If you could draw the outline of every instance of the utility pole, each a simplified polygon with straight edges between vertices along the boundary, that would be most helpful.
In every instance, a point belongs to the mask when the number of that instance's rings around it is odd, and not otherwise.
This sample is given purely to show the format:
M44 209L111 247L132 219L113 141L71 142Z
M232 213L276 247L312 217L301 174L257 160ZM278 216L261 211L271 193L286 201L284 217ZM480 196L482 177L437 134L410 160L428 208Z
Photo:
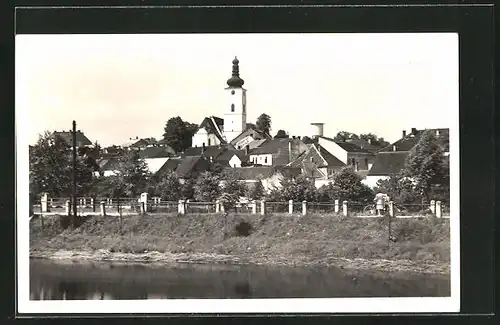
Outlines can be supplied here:
M77 207L76 186L76 160L77 156L76 145L76 121L73 120L72 128L73 126L72 135L72 149L73 153L72 166L72 179L73 183L72 190L72 210L73 214L72 223L73 228L77 227L76 226L77 212Z

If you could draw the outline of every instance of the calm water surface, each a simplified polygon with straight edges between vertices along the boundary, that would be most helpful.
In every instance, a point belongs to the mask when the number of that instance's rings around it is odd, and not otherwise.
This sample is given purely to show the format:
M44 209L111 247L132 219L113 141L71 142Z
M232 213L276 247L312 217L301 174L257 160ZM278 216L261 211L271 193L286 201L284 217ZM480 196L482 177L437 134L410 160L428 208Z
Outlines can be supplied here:
M201 265L184 264L180 265L122 264L100 262L96 263L68 262L60 263L33 258L30 262L30 300L149 299L180 298L312 298L359 297L445 297L450 295L450 287L449 276L439 275L427 275L407 273L395 273L350 271L334 268L277 267L251 266Z

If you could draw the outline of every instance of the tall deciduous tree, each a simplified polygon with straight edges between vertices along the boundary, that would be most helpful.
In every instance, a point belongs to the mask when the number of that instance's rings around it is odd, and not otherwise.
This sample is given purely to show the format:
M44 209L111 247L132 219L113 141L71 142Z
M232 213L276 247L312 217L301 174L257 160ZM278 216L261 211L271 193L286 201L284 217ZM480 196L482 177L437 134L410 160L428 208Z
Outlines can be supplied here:
M182 187L179 181L179 179L176 173L171 170L164 175L158 181L155 187L155 194L159 196L164 200L169 201L175 201L180 199L182 194Z
M414 182L416 190L421 193L422 197L428 201L433 184L449 184L449 170L448 163L443 151L436 138L433 132L426 130L423 133L414 149L408 156L405 162L405 167L403 171L403 175L412 178Z
M350 139L354 140L359 139L359 136L354 133L349 132L345 131L339 131L335 137L334 138L335 141L345 141Z
M348 200L360 203L367 203L373 200L374 193L369 187L362 183L360 177L351 166L341 168L340 172L335 174L332 185L330 185L326 191L326 195L332 200L338 199L341 200Z
M368 133L364 134L360 134L359 138L362 140L368 141L370 140L372 145L377 145L381 147L385 147L389 145L390 143L384 140L384 138L378 136L372 133Z
M265 132L266 134L270 134L271 124L271 117L268 115L264 113L257 118L256 124L256 128L261 131Z
M196 133L198 126L194 124L184 121L178 116L169 119L166 124L163 136L169 146L173 148L177 152L183 151L188 148L192 146L192 136Z
M144 160L140 158L138 152L131 150L133 151L128 151L121 155L116 166L116 174L102 179L103 183L103 194L113 197L138 197L142 192L147 191L151 176Z
M276 139L281 138L287 138L289 137L284 130L280 129L281 130L278 130L274 138Z
M69 196L72 192L72 153L71 148L63 138L50 132L45 132L39 139L35 145L30 147L29 158L29 169L30 192L35 195L46 192L53 196ZM93 177L93 172L97 165L92 157L84 150L80 150L77 155L76 168L77 195L84 195L91 184Z
M205 172L200 175L197 179L194 186L194 197L196 201L203 202L211 202L215 200L219 197L221 193L220 182L220 176L209 172Z

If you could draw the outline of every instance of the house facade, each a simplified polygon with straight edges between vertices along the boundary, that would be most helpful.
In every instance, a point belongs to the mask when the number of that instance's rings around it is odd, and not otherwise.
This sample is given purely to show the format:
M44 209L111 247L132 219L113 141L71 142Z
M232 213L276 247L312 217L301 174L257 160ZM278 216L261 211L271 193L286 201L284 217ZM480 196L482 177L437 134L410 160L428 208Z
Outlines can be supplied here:
M223 173L230 173L236 177L241 182L245 183L248 188L252 187L256 185L256 183L261 182L266 192L269 192L276 188L280 188L283 180L286 179L292 179L300 175L301 171L300 168L287 167L283 166L262 166L258 167L251 167L233 168L224 170Z
M299 139L289 138L279 138L277 139L267 140L258 147L249 151L249 161L255 165L272 166L285 166L292 162L309 149L309 147Z

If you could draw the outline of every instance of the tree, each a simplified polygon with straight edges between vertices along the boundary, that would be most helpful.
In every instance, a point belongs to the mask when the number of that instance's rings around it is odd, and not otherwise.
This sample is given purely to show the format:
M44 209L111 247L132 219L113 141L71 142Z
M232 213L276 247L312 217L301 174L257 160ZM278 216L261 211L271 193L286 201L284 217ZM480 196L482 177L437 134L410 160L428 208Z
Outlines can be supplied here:
M198 125L183 121L179 116L168 119L164 131L165 132L163 136L169 146L173 148L177 152L181 152L188 148L192 146L192 138L198 128Z
M259 130L267 134L270 134L271 124L271 120L270 116L264 113L257 118L256 125L257 130Z
M179 181L179 179L176 173L171 170L164 175L162 177L158 182L155 187L155 194L159 196L164 200L169 201L176 201L180 199L182 194L182 187Z
M405 162L405 166L403 170L403 175L412 179L413 179L415 188L428 203L431 192L432 186L436 184L449 184L449 171L448 164L443 151L436 138L433 132L428 130L424 131L414 149L408 156Z
M389 145L390 143L384 140L384 138L378 136L372 133L368 133L364 134L360 134L359 138L362 140L368 141L370 140L372 145L377 145L381 147L385 147Z
M411 180L401 175L394 175L386 179L382 179L378 181L374 189L374 192L379 193L384 193L388 195L392 201L393 201L397 204L403 205L412 204L417 204L421 199L419 193L415 192L414 186Z
M276 134L274 138L276 139L281 138L287 138L289 137L284 130L280 129Z
M150 182L152 178L149 172L146 164L144 160L139 158L138 152L134 151L128 151L121 155L116 168L117 174L103 178L103 186L105 195L113 197L138 197L140 194L148 189Z
M304 200L312 202L317 200L317 193L316 188L314 182L308 179L304 175L300 175L294 179L286 179L282 181L280 188L274 189L268 194L268 199L272 201L278 201L285 202L289 200L300 202Z
M249 199L256 200L260 200L263 196L264 198L265 191L264 187L261 181L259 180L254 184L256 185L250 186L247 190L247 194L246 194Z
M361 179L351 166L349 166L341 169L339 173L335 174L332 185L329 186L325 194L332 200L338 199L341 200L348 200L360 203L367 203L373 200L374 193L370 188L361 182Z
M302 142L306 144L309 144L314 142L310 137L306 136L302 137Z
M217 199L221 193L220 184L220 176L209 172L204 172L199 176L195 182L194 189L194 197L196 201L203 202L211 202Z
M236 175L232 170L233 169L226 169L226 171L222 176L221 178L222 184L221 192L224 193L234 195L238 197L238 198L245 195L246 189L246 188L245 184L239 181Z
M195 180L193 179L187 179L181 186L181 198L185 200L194 198L194 192Z
M72 152L71 148L63 138L46 131L45 134L40 136L36 144L30 148L29 159L29 184L32 195L38 196L41 192L46 192L55 197L60 196L70 196L72 193L73 175L72 158ZM91 185L93 178L93 172L97 164L88 156L84 150L79 150L77 154L76 169L77 195L81 196L85 194Z
M335 137L334 138L335 141L339 141L341 142L346 141L350 139L355 140L359 139L358 135L345 131L339 131Z

